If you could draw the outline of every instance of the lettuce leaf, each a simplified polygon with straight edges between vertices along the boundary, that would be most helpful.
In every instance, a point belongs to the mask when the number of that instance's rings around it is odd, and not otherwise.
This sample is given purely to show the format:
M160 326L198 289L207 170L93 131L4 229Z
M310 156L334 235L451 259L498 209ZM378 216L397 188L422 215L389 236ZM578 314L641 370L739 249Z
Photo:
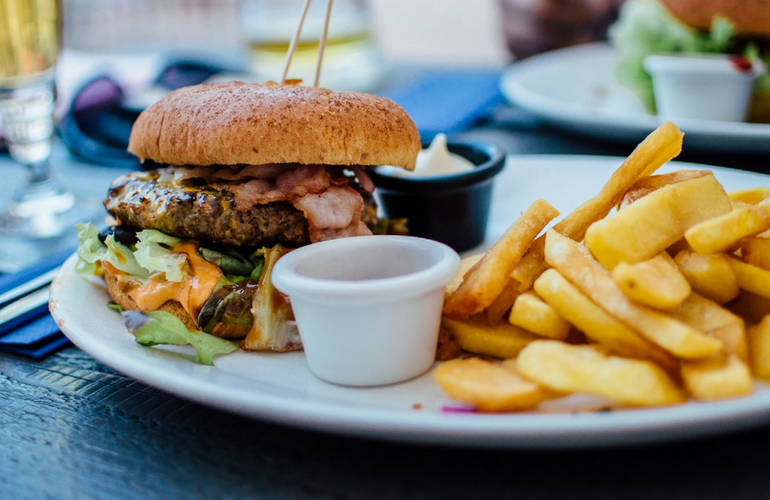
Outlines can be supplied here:
M138 233L139 242L136 250L117 241L112 234L108 235L103 244L99 237L99 230L91 223L76 225L79 245L77 250L78 258L75 269L80 276L103 275L102 262L108 262L116 268L136 278L145 279L158 272L165 272L167 281L180 281L184 278L186 258L184 254L173 253L167 246L174 245L182 240L151 229Z
M192 345L196 351L196 362L212 366L214 356L233 352L239 349L231 342L200 331L190 331L185 326L176 316L164 311L143 312L139 311L122 311L122 315L124 324L130 333L134 335L138 343L147 346L162 344L179 345Z
M171 248L180 242L180 238L174 237L153 229L148 229L137 233L138 241L136 245L136 250L133 254L137 263L141 266L150 274L158 272L165 272L166 281L181 282L186 274L185 267L187 258L185 254L172 252Z
M102 260L110 263L117 269L135 277L142 278L148 278L152 273L138 263L131 248L116 241L113 234L106 236L105 243L107 250Z
M78 259L75 266L76 273L81 276L102 275L104 270L101 266L101 262L107 251L107 247L99 240L99 230L90 222L88 223L80 223L75 226L77 232L78 244L79 242L77 251Z

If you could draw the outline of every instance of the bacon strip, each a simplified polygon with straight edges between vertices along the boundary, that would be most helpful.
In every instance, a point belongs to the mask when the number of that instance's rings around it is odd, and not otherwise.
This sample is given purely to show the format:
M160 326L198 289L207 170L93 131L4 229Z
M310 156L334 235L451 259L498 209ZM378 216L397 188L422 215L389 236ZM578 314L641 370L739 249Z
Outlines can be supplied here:
M334 186L319 194L310 194L300 198L294 202L294 206L304 213L309 222L310 238L311 242L315 242L349 236L372 235L371 230L359 219L364 208L364 201L361 195L349 186L339 187Z
M291 201L311 193L321 193L330 187L330 175L322 166L303 166L296 169L284 172L278 176L274 185L265 180L253 179L243 184L233 184L227 187L234 195L236 209L241 212L246 212L250 210L256 205L280 201Z
M254 179L246 183L235 185L229 188L233 195L236 209L241 212L247 212L256 205L269 203L271 201L264 201L269 198L268 195L272 189L272 185L267 181L258 179ZM273 201L284 201L279 199L272 200Z
M330 173L320 166L303 166L296 169L282 173L276 180L276 188L281 191L290 193L294 196L303 196L309 193L320 193L327 189L330 185Z
M216 180L220 180L238 182L243 182L252 179L258 179L267 180L273 182L281 174L292 168L284 164L266 164L264 165L248 165L240 169L230 167L217 170L212 177Z

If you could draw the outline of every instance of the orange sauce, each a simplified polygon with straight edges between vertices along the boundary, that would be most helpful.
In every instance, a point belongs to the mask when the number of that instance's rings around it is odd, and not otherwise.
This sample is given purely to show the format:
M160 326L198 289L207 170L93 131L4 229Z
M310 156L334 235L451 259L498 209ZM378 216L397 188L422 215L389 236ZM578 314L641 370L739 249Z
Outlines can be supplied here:
M192 318L196 318L200 310L215 288L222 273L219 267L205 260L198 255L195 245L189 242L179 244L173 248L173 252L186 254L189 271L187 276L180 282L174 282L166 281L163 275L156 275L152 277L142 286L129 291L129 295L141 310L153 311L159 308L169 300L177 300Z

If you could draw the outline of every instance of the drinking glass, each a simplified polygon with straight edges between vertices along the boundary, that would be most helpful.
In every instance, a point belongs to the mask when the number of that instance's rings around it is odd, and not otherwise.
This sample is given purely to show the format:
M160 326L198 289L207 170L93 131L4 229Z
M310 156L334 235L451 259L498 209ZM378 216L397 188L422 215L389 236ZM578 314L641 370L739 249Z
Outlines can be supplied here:
M0 243L10 242L8 236L31 240L50 239L71 230L75 223L88 219L91 211L80 204L72 193L64 189L52 175L49 168L54 128L54 110L56 101L55 68L61 40L61 0L0 0L0 110L5 138L12 158L27 168L27 180L19 188L10 203L0 215L0 232L4 237Z
M320 81L320 86L338 90L372 91L379 85L383 75L383 65L373 36L367 4L360 0L334 0ZM240 14L241 34L248 47L251 58L251 71L257 81L280 80L291 39L297 27L302 13L303 0L242 0ZM315 78L318 46L324 27L327 0L314 0L310 5L299 42L292 60L288 79L302 79L304 85L312 85Z

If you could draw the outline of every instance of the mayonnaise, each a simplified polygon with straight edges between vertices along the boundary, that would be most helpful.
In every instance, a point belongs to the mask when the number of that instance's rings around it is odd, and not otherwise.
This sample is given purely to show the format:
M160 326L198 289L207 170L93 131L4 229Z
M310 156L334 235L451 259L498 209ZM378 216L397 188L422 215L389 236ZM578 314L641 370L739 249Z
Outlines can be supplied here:
M421 151L418 154L416 165L414 171L408 171L401 168L389 167L379 169L380 173L397 177L414 178L429 177L433 177L456 174L466 172L475 168L474 164L465 158L459 155L450 152L447 147L447 138L445 134L441 133L436 135L428 148Z

